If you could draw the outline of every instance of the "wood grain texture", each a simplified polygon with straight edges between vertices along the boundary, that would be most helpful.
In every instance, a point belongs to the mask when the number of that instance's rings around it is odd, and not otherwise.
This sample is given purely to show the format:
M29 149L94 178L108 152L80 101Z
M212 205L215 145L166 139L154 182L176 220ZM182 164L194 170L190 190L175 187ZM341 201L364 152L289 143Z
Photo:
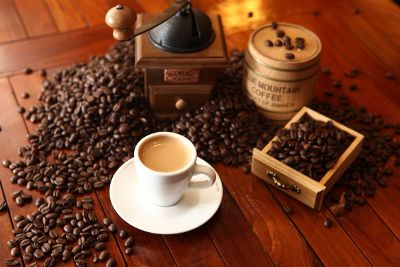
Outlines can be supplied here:
M78 4L80 8L81 12L88 22L89 26L91 27L106 23L105 22L105 15L109 8L109 6L106 0L95 0L97 1L89 0L79 0Z
M324 265L329 266L370 266L370 264L358 247L348 235L345 231L337 222L327 209L323 207L319 212L310 209L303 204L279 191L271 186L268 186L268 190L273 193L281 205L289 205L293 210L293 214L290 215L290 219L296 226L321 260ZM322 225L325 218L329 218L332 222L332 227L326 228Z
M89 56L101 54L107 52L110 46L115 42L112 37L112 30L105 26L98 26L85 30L75 31L61 34L56 37L52 36L45 36L14 43L9 43L0 45L0 76L3 75L22 71L26 67L30 67L34 69L46 68L65 65L80 62L87 60Z
M253 175L246 175L238 168L227 168L221 164L217 164L215 168L221 177L224 185L229 191L246 218L250 223L253 231L257 236L261 243L264 249L270 256L275 265L280 266L317 266L321 264L298 231L287 217L272 194L265 190L263 182Z
M14 3L20 15L21 19L29 37L35 37L44 35L57 33L58 31L56 24L51 15L47 6L43 0L14 0Z
M87 27L88 23L85 18L84 15L80 9L77 1L73 0L45 0L54 19L58 29L60 32L64 32L72 30L81 29Z
M225 189L221 205L211 221L206 223L210 237L218 250L224 262L228 266L274 266L272 260L264 250L257 236L252 232L250 224L245 218L232 198L229 193Z
M12 0L2 0L0 3L0 43L21 39L26 37L26 33L23 27L23 25L18 14L17 10L16 10Z

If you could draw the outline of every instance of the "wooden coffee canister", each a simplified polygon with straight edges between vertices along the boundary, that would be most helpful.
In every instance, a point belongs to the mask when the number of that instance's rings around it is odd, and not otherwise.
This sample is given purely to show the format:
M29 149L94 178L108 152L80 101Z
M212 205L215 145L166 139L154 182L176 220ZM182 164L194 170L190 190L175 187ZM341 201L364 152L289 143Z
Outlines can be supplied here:
M243 88L247 96L254 101L260 113L266 117L273 120L288 120L300 109L311 102L314 96L317 75L319 70L319 66L321 51L321 43L318 37L312 32L300 26L288 23L279 23L277 27L271 24L265 25L255 30L251 35L245 55L245 61L243 83ZM295 58L289 59L291 53Z

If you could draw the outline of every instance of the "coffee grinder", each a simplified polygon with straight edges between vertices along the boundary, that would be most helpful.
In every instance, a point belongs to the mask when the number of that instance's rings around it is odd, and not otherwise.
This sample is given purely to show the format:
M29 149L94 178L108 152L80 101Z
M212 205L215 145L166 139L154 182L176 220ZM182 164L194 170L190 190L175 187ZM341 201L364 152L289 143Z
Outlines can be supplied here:
M160 14L137 14L126 6L118 5L108 11L105 18L107 25L114 29L113 34L114 38L120 41L126 41L135 38L135 65L144 71L145 87L145 95L148 99L151 107L157 117L164 118L173 118L185 112L198 108L208 100L217 78L218 70L227 66L227 54L225 40L220 16L208 16L199 10L193 9L190 0L177 0L166 10Z

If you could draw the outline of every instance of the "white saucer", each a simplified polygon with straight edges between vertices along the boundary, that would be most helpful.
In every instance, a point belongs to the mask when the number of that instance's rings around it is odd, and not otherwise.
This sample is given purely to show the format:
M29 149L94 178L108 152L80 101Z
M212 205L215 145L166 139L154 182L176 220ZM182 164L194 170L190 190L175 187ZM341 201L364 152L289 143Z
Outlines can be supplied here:
M145 193L138 190L137 181L137 177L133 158L126 162L118 169L114 175L110 185L110 196L111 202L115 210L122 219L131 225L141 230L152 233L159 234L176 234L186 232L194 229L202 225L210 219L216 212L219 207L222 200L223 190L222 184L218 174L214 185L209 188L186 192L178 203L169 207L160 207L153 204L146 198ZM198 158L196 163L207 165L211 167L207 162L202 159ZM194 179L204 180L206 178L202 175L196 175Z

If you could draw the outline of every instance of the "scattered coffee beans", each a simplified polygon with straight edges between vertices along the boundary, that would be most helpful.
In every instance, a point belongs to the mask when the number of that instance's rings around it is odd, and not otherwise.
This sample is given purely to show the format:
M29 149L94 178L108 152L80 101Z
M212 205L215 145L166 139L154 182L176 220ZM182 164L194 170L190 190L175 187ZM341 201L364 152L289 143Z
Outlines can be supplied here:
M276 30L278 27L278 23L274 21L271 23L273 29Z
M356 84L350 84L349 89L352 91L356 91L358 87L357 86Z
M23 92L21 95L22 98L27 99L31 96L30 95L28 92Z
M4 201L3 200L0 204L0 212L8 210L7 209L7 203Z
M26 111L24 107L20 106L18 108L18 112L22 114L22 113L26 113L24 112Z
M251 165L249 164L245 164L242 168L244 173L246 173L246 174L250 173L251 169Z
M283 205L283 207L284 211L288 214L292 214L293 212L292 208L291 207L287 205Z
M324 220L323 225L324 227L329 228L330 228L332 224L330 218L329 220L328 218Z
M322 68L321 70L322 74L327 75L327 76L331 75L331 70L328 68Z
M47 73L46 69L41 69L40 74L42 77L47 77Z
M33 73L33 70L32 69L28 67L29 68L25 68L24 71L25 74L28 75Z
M385 79L391 80L395 80L396 77L394 73L390 72L387 72L385 76L387 78Z

